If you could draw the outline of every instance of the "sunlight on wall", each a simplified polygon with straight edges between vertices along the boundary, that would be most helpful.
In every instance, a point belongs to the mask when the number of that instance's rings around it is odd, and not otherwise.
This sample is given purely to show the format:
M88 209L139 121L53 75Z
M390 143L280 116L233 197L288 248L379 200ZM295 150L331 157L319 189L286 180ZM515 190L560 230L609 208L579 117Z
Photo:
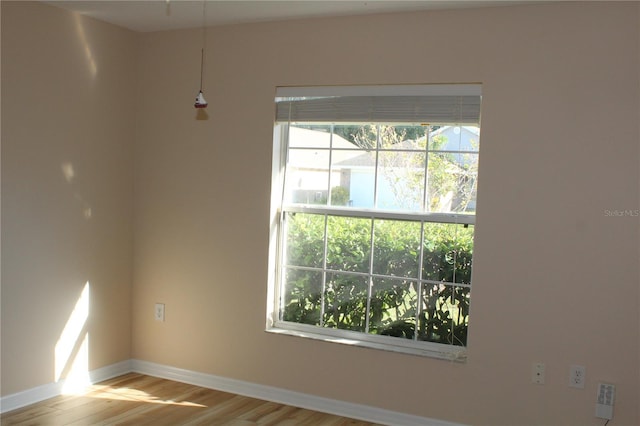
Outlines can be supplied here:
M89 356L88 346L89 338L87 328L87 322L89 315L89 291L90 285L87 281L84 287L55 346L55 382L64 381L62 389L63 393L73 393L82 391L90 384L88 360Z
M73 180L75 176L75 172L73 166L73 164L69 162L63 162L61 166L62 171L65 179L67 183L72 183Z
M98 68L92 51L89 45L82 21L81 15L76 13L74 16L76 25L76 30L79 37L83 45L86 58L87 58L87 62L91 76L94 80L97 75Z
M66 182L72 186L76 175L72 162L62 162L61 167L62 173ZM93 213L91 207L78 192L74 192L75 199L79 201L82 205L82 211L83 217L87 220L91 219Z
M88 347L89 337L88 333L84 333L84 337L75 355L72 359L69 365L69 370L62 387L62 394L74 394L83 393L91 384L89 370L89 354Z

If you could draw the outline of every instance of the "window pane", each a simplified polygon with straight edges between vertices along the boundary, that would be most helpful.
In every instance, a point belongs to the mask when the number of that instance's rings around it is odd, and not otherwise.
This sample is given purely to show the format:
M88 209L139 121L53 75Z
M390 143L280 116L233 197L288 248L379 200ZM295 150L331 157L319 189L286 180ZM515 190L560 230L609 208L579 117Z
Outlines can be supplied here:
M408 150L425 151L426 140L425 133L426 127L418 125L413 125L386 123L372 124L358 126L348 126L349 131L343 130L344 133L349 133L348 139L354 142L359 147L370 150L377 148L383 150Z
M453 289L453 293L454 303L456 307L452 314L454 326L454 334L455 338L454 343L456 345L466 346L469 321L470 291L472 290L468 287L463 287L455 286Z
M338 141L346 141L351 145L346 145L343 143L334 143L334 148L353 148L367 150L369 150L376 147L376 135L370 132L373 125L358 123L352 124L338 124L334 125L334 133L336 137L342 139L335 139Z
M366 327L366 314L368 291L368 277L347 274L331 273L327 273L327 280L324 294L325 300L325 310L322 324L326 327L351 330L364 332Z
M332 180L331 187L332 191L331 200L331 205L338 206L343 206L371 208L374 204L375 158L375 153L367 151L363 149L344 149L336 150L334 149L332 157Z
M477 152L479 148L479 138L480 128L477 126L442 126L429 132L429 149L441 151L464 151Z
M425 153L417 152L389 152L381 151L378 155L377 207L382 209L397 210L422 211L423 207L425 170Z
M287 170L285 177L285 202L290 203L313 204L322 204L326 205L328 193L329 181L329 162L330 150L311 148L313 149L290 149L289 154Z
M426 138L426 126L399 124L380 124L378 127L379 141L379 148L385 150L410 150L414 151L425 152Z
M346 138L354 143L358 147L364 150L370 151L371 150L375 150L378 144L378 126L373 123L359 123L352 126L340 126L339 130Z
M422 311L419 316L419 323L418 340L462 346L466 346L467 336L470 288L441 285L424 284L422 295Z
M423 279L438 281L469 284L471 280L471 269L473 246L473 225L424 223L424 232L423 267L422 275Z
M322 272L292 269L287 269L283 291L282 300L282 319L285 321L307 324L316 325L320 324L322 298Z
M289 139L288 143L290 148L314 148L329 149L332 136L331 125L314 123L296 123L289 126Z
M455 274L453 282L461 284L471 284L472 262L474 238L474 226L470 225L466 226L462 225L457 225L457 230L455 250L455 267L454 272Z
M370 303L370 321L369 332L373 334L378 334L413 339L415 331L415 321L417 298L416 283L411 281L391 279L373 278L372 297Z
M360 272L369 273L371 246L371 219L329 216L328 218L327 245L327 269L342 271Z
M378 220L374 220L374 239L373 274L388 275L403 277L418 278L418 264L420 252L420 240L421 224L416 222L389 220Z
M320 268L323 266L324 250L324 229L325 215L294 213L286 213L286 243L285 252L286 254L285 263L289 265Z
M475 212L478 157L478 153L430 153L428 159L428 176L427 211L434 212L452 212L471 213Z
M340 175L340 182L339 186L342 188L339 196L332 195L332 205L344 205L356 208L374 208L375 170L375 153L362 151L362 154L348 161L334 164ZM338 185L334 185L332 189L335 190Z

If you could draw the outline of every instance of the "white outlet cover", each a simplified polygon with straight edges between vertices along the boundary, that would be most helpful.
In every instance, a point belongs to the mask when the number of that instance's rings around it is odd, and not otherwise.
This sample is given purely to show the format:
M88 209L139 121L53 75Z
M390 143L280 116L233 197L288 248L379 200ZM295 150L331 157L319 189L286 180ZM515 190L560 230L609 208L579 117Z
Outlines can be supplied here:
M584 389L585 385L586 377L586 367L579 365L571 365L569 375L569 386L575 388Z
M162 303L156 303L155 306L154 317L155 315L155 320L160 321L164 321L165 319L165 305Z

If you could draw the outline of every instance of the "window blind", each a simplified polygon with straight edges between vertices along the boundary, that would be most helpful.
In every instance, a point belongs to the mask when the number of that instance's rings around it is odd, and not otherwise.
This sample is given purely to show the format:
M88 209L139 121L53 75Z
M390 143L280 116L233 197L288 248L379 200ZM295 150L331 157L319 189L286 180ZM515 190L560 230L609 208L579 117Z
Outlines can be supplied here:
M276 122L353 122L436 123L477 124L480 120L480 111L481 97L479 85L426 85L424 86L396 86L318 87L292 87L278 88L276 95Z

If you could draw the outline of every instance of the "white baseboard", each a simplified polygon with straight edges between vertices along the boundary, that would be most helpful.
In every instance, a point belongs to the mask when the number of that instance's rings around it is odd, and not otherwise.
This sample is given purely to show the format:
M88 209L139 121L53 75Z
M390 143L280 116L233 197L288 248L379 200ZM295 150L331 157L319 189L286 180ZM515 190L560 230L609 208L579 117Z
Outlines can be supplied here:
M351 403L287 390L279 388L217 376L139 360L131 360L132 371L152 376L163 378L254 398L293 406L355 419L394 426L465 426L461 424L407 414L364 405Z
M89 375L91 383L95 383L132 372L144 374L236 394L312 410L380 424L396 426L465 426L460 424L402 413L365 405L346 402L292 391L274 387L197 372L140 360L127 360L91 371ZM64 380L47 384L0 398L0 413L4 413L63 394Z
M0 413L4 413L57 396L62 395L65 383L64 379L57 382L53 382L0 398ZM96 383L131 372L131 360L127 360L121 362L93 370L89 372L90 383Z
M113 364L94 370L89 373L91 383L93 384L126 374L132 372L132 360L126 360Z
M0 413L4 413L57 396L62 394L62 389L64 385L64 381L60 381L39 386L0 398Z

